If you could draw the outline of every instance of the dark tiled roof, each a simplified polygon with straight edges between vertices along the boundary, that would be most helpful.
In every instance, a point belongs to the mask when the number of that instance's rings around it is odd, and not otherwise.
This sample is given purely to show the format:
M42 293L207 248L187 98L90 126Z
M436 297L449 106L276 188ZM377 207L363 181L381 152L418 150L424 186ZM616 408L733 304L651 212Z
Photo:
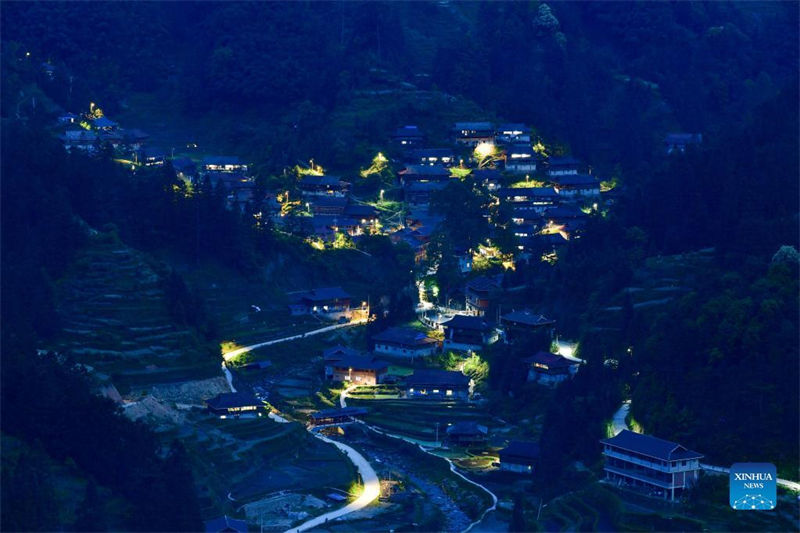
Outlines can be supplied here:
M504 149L510 158L512 154L522 154L529 155L533 157L535 153L531 146L527 144L515 144L508 146Z
M92 124L96 127L101 128L109 127L113 127L117 125L117 123L111 120L104 116L102 116L93 120Z
M578 209L570 206L557 206L549 208L545 211L544 216L549 219L581 218L584 218L586 215Z
M536 314L528 310L523 310L519 311L513 311L502 316L500 320L533 326L540 326L554 324L554 321L547 318L540 314Z
M422 138L423 135L420 129L415 125L406 125L395 130L394 137L411 137Z
M470 378L460 372L435 369L421 369L416 371L411 375L406 377L405 382L406 386L432 386L430 385L464 387L469 385Z
M569 360L560 355L541 351L530 357L523 359L523 362L532 364L537 363L545 365L550 369L563 368L578 364L577 362Z
M484 130L489 131L493 130L493 125L489 122L458 122L454 124L454 130L471 130L482 131Z
M403 327L392 327L372 337L375 342L386 342L412 346L422 346L437 342L434 338L428 337L426 333L411 328Z
M335 346L327 349L322 352L323 359L327 361L331 361L340 359L344 357L355 356L361 356L364 354L362 352L352 348L340 345Z
M465 329L483 331L490 329L490 325L483 317L463 315L456 315L451 319L442 323L442 327L452 327L461 329Z
M351 368L355 370L371 370L378 371L388 369L388 363L374 359L370 357L358 355L345 355L335 360L329 359L331 366L339 368Z
M332 287L316 288L306 292L301 296L312 301L323 301L337 299L347 299L352 297L339 286Z
M522 458L530 460L538 459L539 455L539 446L537 443L528 441L513 441L505 448L499 451L499 455L501 462L513 458Z
M558 193L551 187L524 187L520 188L503 188L498 191L498 195L503 198L510 198L516 196L525 196L533 198L558 198Z
M454 157L454 150L447 148L422 148L418 149L415 149L410 152L410 156L416 159L420 159L424 157Z
M305 175L298 185L302 188L305 187L340 187L345 185L345 182L342 182L339 177L333 176L325 176Z
M436 191L443 190L447 186L447 182L440 181L428 182L418 182L414 181L406 185L405 190L409 192L415 192Z
M580 186L591 185L599 187L599 181L595 176L580 174L568 175L558 177L557 183L561 186Z
M377 211L375 207L369 205L365 205L349 204L345 209L344 213L346 216L350 216L359 218L377 216Z
M206 401L206 404L210 407L216 409L225 409L235 407L252 406L254 405L261 406L262 402L249 393L243 392L233 392L231 393L222 393L211 399Z
M202 161L203 165L238 165L242 164L240 160L237 156L205 156Z
M528 128L524 124L520 123L507 123L501 124L497 127L497 130L500 134L504 131L522 131L523 133L528 131Z
M495 280L491 278L484 276L479 276L468 281L466 285L467 288L476 291L486 291L495 290L500 288L500 284Z
M398 174L402 176L410 176L419 175L423 176L446 177L450 177L450 171L442 166L436 165L431 166L423 165L408 165L402 170Z
M688 449L674 442L647 435L639 434L628 430L624 430L614 437L601 440L601 443L606 444L651 457L666 461L683 460L690 459L703 458L702 454Z
M247 525L245 520L231 518L224 515L221 517L210 520L204 522L204 529L206 533L214 533L229 532L244 533L248 531Z
M550 157L548 160L550 167L559 166L573 166L580 165L581 161L573 157L569 156L563 157Z

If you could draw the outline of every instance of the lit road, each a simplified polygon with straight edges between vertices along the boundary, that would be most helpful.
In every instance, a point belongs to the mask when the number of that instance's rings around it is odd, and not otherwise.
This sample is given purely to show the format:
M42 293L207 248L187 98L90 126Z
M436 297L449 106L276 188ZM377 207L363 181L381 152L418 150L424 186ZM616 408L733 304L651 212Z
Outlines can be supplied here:
M630 406L630 400L626 400L620 407L613 416L612 421L612 429L613 437L620 433L625 429L629 429L626 422L626 418L629 412Z
M302 339L310 336L319 334L338 329L367 323L366 318L361 320L353 321L343 324L335 324L300 334L295 335L254 344L230 351L223 354L224 361L229 361L237 356L255 349L279 343Z
M358 498L344 507L327 513L307 521L295 528L288 531L291 533L305 531L324 524L329 521L337 519L347 514L363 509L379 497L380 487L377 475L367 460L359 453L351 447L315 433L316 437L335 446L346 454L349 460L355 465L363 481L363 491Z
M496 510L498 500L496 495L485 486L470 479L459 472L456 468L454 464L449 458L440 456L430 451L416 440L383 431L361 421L365 426L376 433L405 441L418 446L421 451L442 459L446 460L452 473L458 476L467 482L478 487L487 493L492 498L492 505L485 510L478 519L469 525L462 533L466 533L481 522L488 513ZM342 391L340 395L340 407L343 408L347 407L346 398L351 391L359 386L353 385Z

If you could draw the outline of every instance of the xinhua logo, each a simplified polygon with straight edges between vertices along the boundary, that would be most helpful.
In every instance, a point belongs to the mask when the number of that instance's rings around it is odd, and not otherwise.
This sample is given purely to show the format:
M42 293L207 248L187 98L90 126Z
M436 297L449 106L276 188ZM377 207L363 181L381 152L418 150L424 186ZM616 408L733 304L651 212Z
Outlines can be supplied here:
M736 510L771 510L776 507L777 499L777 480L776 467L769 463L735 463L730 469L730 481L729 502L731 507Z

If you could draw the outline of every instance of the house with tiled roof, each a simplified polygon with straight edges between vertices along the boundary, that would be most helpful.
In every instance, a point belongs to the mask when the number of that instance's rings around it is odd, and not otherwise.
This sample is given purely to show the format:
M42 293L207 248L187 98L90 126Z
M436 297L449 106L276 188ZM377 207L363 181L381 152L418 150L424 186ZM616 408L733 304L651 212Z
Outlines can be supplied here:
M523 360L528 366L528 381L550 386L555 385L572 377L577 373L580 363L574 360L566 358L558 354L541 351L534 355Z

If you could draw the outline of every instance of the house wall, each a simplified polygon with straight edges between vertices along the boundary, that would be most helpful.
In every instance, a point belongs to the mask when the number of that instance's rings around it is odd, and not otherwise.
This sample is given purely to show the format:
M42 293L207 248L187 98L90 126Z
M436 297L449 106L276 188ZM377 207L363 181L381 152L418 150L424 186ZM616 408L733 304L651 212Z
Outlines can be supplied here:
M532 161L523 162L521 161L508 161L506 164L506 170L510 172L517 173L526 173L535 172L537 167L536 162Z
M353 370L352 372L347 369L341 369L333 367L330 379L336 382L350 381L350 382L362 385L375 385L381 382L382 378L385 374L378 375L375 371L363 370Z
M469 397L469 393L468 389L458 389L434 386L436 387L422 386L424 387L410 387L406 389L405 394L406 398L425 399L430 399L467 400Z
M426 345L423 347L417 348L403 347L387 344L378 343L375 344L375 353L381 353L398 357L404 357L408 358L415 357L423 357L435 354L438 346L435 344Z

